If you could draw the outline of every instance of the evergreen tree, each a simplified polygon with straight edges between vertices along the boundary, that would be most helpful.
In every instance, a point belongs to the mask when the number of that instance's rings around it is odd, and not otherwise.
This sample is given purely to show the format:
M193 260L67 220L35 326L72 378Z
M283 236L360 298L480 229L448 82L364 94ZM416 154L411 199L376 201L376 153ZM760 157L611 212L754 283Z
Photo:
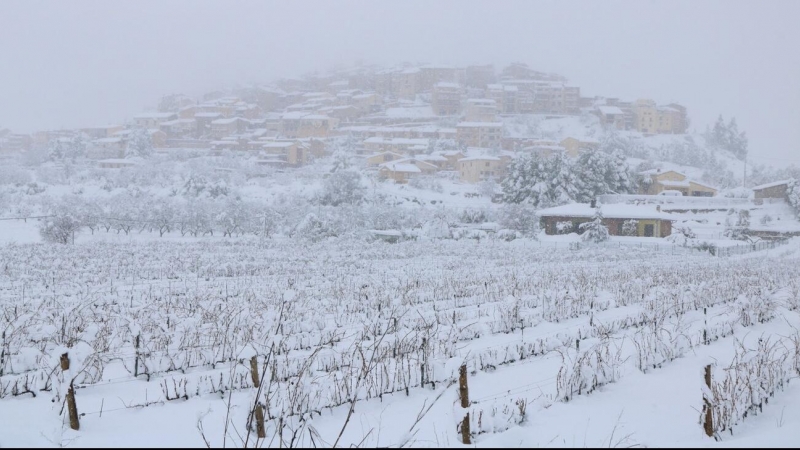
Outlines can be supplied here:
M787 192L787 199L788 203L793 209L800 219L800 180L794 179L788 183Z
M583 241L588 242L600 243L609 240L610 235L607 227L603 223L603 216L600 208L597 208L592 221L581 224L579 228L584 232L581 237Z
M151 138L147 129L137 129L132 131L125 150L125 158L146 158L151 154L153 147Z

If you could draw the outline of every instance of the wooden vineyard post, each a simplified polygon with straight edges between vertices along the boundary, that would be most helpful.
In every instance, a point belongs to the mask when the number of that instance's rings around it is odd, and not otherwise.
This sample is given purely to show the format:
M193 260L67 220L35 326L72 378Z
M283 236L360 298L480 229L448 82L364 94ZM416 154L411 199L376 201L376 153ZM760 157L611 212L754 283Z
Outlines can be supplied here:
M70 386L66 397L70 424L70 428L74 430L79 430L80 427L79 422L78 412L75 399L74 388L72 382L70 382Z
M79 430L79 418L75 398L74 387L71 379L70 382L66 397L68 413L69 415L70 428L74 430ZM70 361L67 353L63 353L60 358L60 366L63 372L67 372L70 367Z
M704 407L705 411L704 418L704 431L708 437L714 437L713 417L710 399L709 400L708 395L704 395ZM709 393L711 392L711 364L705 366L705 383Z
M262 439L266 438L266 435L264 423L264 415L263 408L259 403L255 409L255 415L257 434L258 438Z
M138 377L139 355L140 337L141 336L137 334L135 338L135 355L134 374L134 378Z
M257 356L253 355L250 361L251 371L251 376L253 384L255 388L260 388L259 371L258 373ZM263 417L263 412L262 415Z
M459 368L459 394L462 408L468 408L470 404L467 377L467 370L466 363ZM467 445L471 444L470 420L468 410L461 424L461 431L462 443Z

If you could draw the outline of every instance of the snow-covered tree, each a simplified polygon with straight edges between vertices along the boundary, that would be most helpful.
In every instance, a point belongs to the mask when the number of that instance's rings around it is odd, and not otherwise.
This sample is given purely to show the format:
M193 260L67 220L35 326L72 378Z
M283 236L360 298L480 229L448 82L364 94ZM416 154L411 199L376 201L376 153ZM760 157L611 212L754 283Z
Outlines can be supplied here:
M202 235L209 234L213 235L212 216L209 203L207 200L193 198L188 200L180 212L180 231L182 236L187 233L195 237Z
M125 150L125 158L147 158L153 151L152 139L147 129L136 129L131 131Z
M788 204L792 207L799 218L800 218L800 180L794 179L788 183L787 192L787 198Z
M336 236L337 234L333 226L326 220L322 219L313 213L308 213L295 228L293 235L303 239L307 239L313 242L317 242L328 237Z
M548 178L547 173L546 162L537 155L533 154L524 154L513 160L509 165L506 176L503 180L501 185L503 193L503 201L506 203L527 203L536 207L545 202L543 198L547 189L547 184Z
M113 224L113 228L117 231L117 235L121 231L128 235L135 225L143 223L139 208L139 200L129 193L125 192L114 196L111 200L109 214Z
M748 139L745 132L740 132L735 118L731 118L728 124L726 125L721 115L720 115L712 128L706 130L706 139L709 145L731 152L738 159L743 160L747 157L748 151Z
M74 243L75 234L82 228L82 222L77 210L77 205L73 202L69 202L65 204L60 204L49 211L48 217L42 220L39 230L42 238L47 242L52 242L64 244Z
M504 229L516 231L524 236L536 238L540 232L539 219L534 210L531 206L523 204L506 204L500 209L498 220L500 226Z
M103 210L95 199L89 199L91 200L81 202L79 206L78 213L82 225L90 229L91 233L94 234L94 231L100 228L103 222Z
M149 208L148 220L153 228L158 229L160 237L172 230L178 215L174 202L169 198L161 198L151 203Z
M546 172L548 176L547 188L545 198L545 202L541 205L545 207L562 205L574 201L578 198L579 187L578 186L578 179L573 168L573 163L572 159L562 152L547 160L546 168Z
M60 139L53 139L48 142L47 148L47 153L49 161L59 161L64 159L66 154L65 143Z
M233 237L233 233L242 234L250 228L252 217L250 206L238 198L229 198L224 201L217 204L218 210L215 216L214 223L216 228L222 231L223 236Z
M582 240L588 242L600 243L609 240L610 235L607 227L603 223L603 216L601 210L597 208L592 221L581 224L579 227L583 232L582 236Z
M578 189L576 200L585 203L589 203L599 195L608 194L626 194L634 191L634 183L624 156L620 151L610 154L597 150L589 150L581 153L574 164L575 178Z
M359 204L363 201L366 188L362 185L362 178L360 173L352 170L342 170L331 174L324 180L321 192L317 195L316 200L319 204L324 205L338 206L345 204Z

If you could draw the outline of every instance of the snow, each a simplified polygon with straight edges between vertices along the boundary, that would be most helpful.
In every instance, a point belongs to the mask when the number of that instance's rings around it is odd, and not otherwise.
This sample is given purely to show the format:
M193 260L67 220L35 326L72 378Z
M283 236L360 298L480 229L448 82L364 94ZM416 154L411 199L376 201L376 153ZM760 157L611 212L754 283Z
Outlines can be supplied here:
M650 219L673 220L677 219L672 215L659 211L656 206L644 205L610 204L604 204L599 206L604 218L627 219ZM538 214L542 217L556 216L571 217L580 217L584 218L593 217L596 212L596 208L592 208L589 204L574 203L571 204L539 210Z
M501 161L501 159L497 157L489 155L473 155L475 156L470 156L462 158L458 160L459 162L478 161Z
M792 180L793 182L792 178L787 180L782 180L764 184L753 187L751 189L755 191L757 190L761 190L779 186L784 185L788 185Z
M393 161L391 162L384 163L379 166L383 169L386 169L394 172L407 173L421 173L422 171L420 168L413 164L409 163L395 162Z
M493 128L502 128L502 123L498 122L460 122L457 124L457 128L460 127L465 128L470 127Z
M624 113L619 107L613 106L597 106L598 110L604 115L624 115Z

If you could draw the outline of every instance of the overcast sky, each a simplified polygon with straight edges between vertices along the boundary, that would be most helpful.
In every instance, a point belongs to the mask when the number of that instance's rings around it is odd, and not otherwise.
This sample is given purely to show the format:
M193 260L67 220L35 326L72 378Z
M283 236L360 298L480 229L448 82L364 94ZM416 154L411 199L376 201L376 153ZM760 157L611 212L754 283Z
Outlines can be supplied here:
M447 64L494 63L498 69L510 61L524 61L536 69L561 73L581 88L582 95L606 95L625 99L652 98L660 103L679 102L688 107L693 127L701 130L720 114L736 117L741 129L748 131L752 159L777 165L800 164L800 1L556 1L257 1L68 1L0 0L0 126L18 131L107 124L121 121L156 103L160 95L177 91L193 95L234 83L261 82L361 60L382 63L417 61Z

